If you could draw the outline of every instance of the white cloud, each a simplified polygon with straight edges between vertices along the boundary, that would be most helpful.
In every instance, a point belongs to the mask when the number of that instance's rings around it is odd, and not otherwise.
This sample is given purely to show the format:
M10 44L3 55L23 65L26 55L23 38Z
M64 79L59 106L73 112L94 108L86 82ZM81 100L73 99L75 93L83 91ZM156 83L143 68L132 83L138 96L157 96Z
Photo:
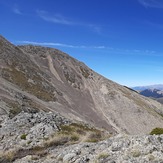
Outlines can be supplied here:
M163 1L161 0L138 0L138 2L142 5L147 8L163 8Z
M75 48L82 47L82 48L85 46L77 46L66 44L58 43L44 42L40 42L26 41L17 41L18 43L25 44L31 44L36 45L49 46L57 46L64 47Z
M78 26L91 29L94 33L101 34L101 30L102 31L100 26L98 25L87 23L82 22L74 21L69 18L67 18L64 16L60 14L51 14L46 11L42 10L37 10L36 12L39 17L45 21L58 24L73 26Z
M53 15L50 15L47 11L41 10L37 10L37 15L44 20L50 22L59 24L70 25L76 25L76 23L69 20L61 15L57 14Z
M16 41L17 43L22 44L30 44L44 46L52 46L71 48L75 48L90 49L94 49L105 50L105 52L112 54L122 55L126 55L133 56L131 55L144 56L150 56L159 57L163 57L163 54L153 50L148 50L147 48L147 50L131 49L123 49L115 48L107 46L102 45L98 46L99 45L95 46L78 45L64 44L65 43L50 42L42 42L26 41Z
M30 44L44 46L57 46L61 47L74 48L85 48L100 49L104 49L108 47L103 46L92 46L78 45L65 44L61 43L47 42L41 42L27 41L17 41L17 43L24 44Z

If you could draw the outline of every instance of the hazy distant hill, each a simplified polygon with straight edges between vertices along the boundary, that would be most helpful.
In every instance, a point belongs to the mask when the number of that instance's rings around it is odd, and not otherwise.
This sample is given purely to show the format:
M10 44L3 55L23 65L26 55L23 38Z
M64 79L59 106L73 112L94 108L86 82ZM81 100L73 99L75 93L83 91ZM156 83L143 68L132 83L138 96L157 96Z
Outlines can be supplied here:
M143 86L139 86L133 87L131 88L138 91L141 91L147 89L154 89L163 90L163 84L156 84L156 85Z
M143 95L147 97L159 98L163 97L163 91L156 89L144 89L146 90L140 91L141 96L142 95Z
M13 117L23 110L25 112L36 112L40 111L53 112L57 111L64 116L70 119L81 121L93 124L95 126L104 128L111 132L135 134L149 133L154 127L163 127L163 120L161 114L163 114L163 106L159 103L151 99L146 98L131 90L105 78L92 70L83 63L56 49L38 46L27 45L25 46L15 46L1 36L0 37L0 113L0 118L6 115L10 115L11 119Z
M155 85L145 86L141 86L133 87L131 88L139 92L141 95L152 98L163 104L163 84L157 84Z
M152 98L156 100L161 103L163 103L163 90L153 89L147 89L140 91L140 94L144 96Z

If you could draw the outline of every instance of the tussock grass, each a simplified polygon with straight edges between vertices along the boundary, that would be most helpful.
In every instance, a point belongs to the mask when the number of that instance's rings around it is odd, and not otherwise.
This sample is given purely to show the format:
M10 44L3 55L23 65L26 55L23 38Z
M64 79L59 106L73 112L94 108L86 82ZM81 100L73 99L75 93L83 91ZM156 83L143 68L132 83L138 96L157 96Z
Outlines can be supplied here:
M46 148L42 146L34 146L34 147L26 149L22 148L17 148L11 149L7 151L1 151L0 154L0 163L11 163L16 160L19 159L20 159L28 155L34 156L37 157L43 157L47 155Z
M110 154L106 153L102 152L104 153L100 153L97 158L98 160L102 160L107 158L109 155Z
M9 163L13 161L17 152L17 150L15 149L10 149L12 150L4 151L0 151L0 162L3 163Z
M73 123L69 125L64 125L60 126L60 131L56 133L50 137L48 138L50 139L45 139L43 146L48 147L53 147L62 145L66 145L73 144L81 142L92 142L92 143L100 141L105 139L106 138L110 137L110 135L106 134L102 131L94 128L89 127L85 125L76 123Z

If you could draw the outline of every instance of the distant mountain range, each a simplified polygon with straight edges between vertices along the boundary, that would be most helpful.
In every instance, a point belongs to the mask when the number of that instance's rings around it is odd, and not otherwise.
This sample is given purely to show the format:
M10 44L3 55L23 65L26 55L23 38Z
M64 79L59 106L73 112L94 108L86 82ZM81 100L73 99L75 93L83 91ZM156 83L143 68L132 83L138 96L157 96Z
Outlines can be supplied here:
M163 91L162 90L154 89L147 89L140 91L140 94L145 96L148 97L159 98L163 97Z
M139 92L139 93L144 96L152 98L163 104L163 90L153 89L146 89Z
M146 86L141 86L133 87L131 88L139 92L141 95L152 98L156 100L161 103L163 103L163 84L158 84L154 85Z
M132 87L132 89L136 90L137 91L141 91L147 89L154 89L163 90L163 84L157 84L155 85L141 86Z

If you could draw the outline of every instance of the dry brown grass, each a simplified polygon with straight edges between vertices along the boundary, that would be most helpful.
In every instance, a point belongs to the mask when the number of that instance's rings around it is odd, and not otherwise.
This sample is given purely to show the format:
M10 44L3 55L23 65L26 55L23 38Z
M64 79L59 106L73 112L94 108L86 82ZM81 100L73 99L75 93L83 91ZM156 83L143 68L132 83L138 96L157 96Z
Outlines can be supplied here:
M81 142L92 142L92 143L100 141L105 139L109 137L110 137L110 135L103 132L103 131L93 128L91 128L87 126L82 124L73 123L69 125L63 125L59 128L61 128L59 132L54 134L50 138L45 140L43 146L48 147L63 145L67 144L73 144Z
M20 159L28 155L40 157L43 157L47 155L46 148L41 146L37 146L27 149L17 148L11 149L7 151L0 151L0 163L9 163L15 161L16 159Z
M17 150L15 149L10 149L12 150L4 151L0 151L0 162L4 163L2 162L6 163L4 162L8 163L7 162L9 163L13 161L17 152Z

